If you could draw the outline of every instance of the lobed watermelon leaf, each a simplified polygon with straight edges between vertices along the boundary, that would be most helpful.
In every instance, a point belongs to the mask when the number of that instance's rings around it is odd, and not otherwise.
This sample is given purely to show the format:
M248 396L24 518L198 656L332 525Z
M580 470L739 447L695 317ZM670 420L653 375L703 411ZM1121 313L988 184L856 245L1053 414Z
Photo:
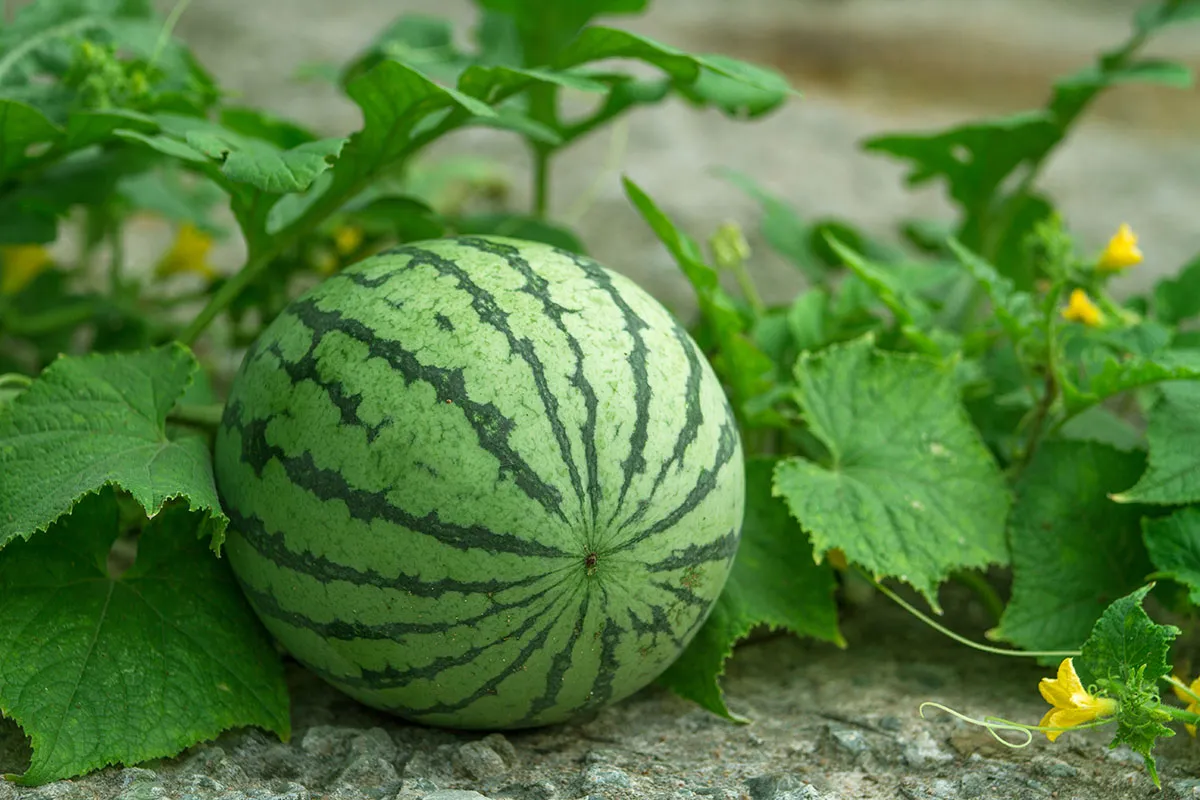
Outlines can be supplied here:
M251 725L263 727L286 739L290 734L289 703L280 660L241 592L226 560L212 557L196 534L213 522L177 503L167 507L140 532L134 564L118 575L107 565L111 548L122 533L118 501L111 488L88 496L40 537L11 544L0 553L0 710L27 732L34 750L31 765L22 775L6 777L28 785L75 776L114 763L132 764L173 754L230 728Z
M167 415L194 379L199 367L191 352L178 343L140 352L58 358L29 388L0 411L0 548L18 537L27 539L45 530L71 508L80 498L113 483L129 492L151 518L160 512L167 500L184 496L193 510L205 512L212 520L212 545L219 548L227 521L217 498L208 443L204 437L167 427Z
M1042 444L1016 485L1017 499L1009 519L1009 534L1013 572L1012 595L994 635L1026 649L1045 650L1075 649L1081 645L1108 602L1139 586L1151 569L1141 537L1140 521L1146 509L1136 505L1116 505L1106 495L1132 482L1143 468L1143 453L1124 451L1095 442L1049 442Z
M926 358L876 350L870 336L801 356L796 365L797 401L812 433L829 449L829 464L819 464L797 457L781 460L775 471L775 492L783 497L821 555L834 547L878 577L894 576L919 590L936 610L936 586L954 570L1008 562L1004 525L1011 501L1001 472L966 415L958 397L953 370Z
M1119 502L1172 505L1200 502L1200 421L1195 412L1200 405L1200 384L1189 381L1163 384L1159 389L1160 397L1148 414L1147 437L1149 444L1149 458L1146 470L1133 486L1113 497Z
M54 143L64 136L64 132L37 109L24 103L9 99L0 99L0 180L3 180L32 159L29 153L33 148Z
M706 622L684 652L662 675L659 682L680 695L729 720L744 721L728 710L719 681L736 644L760 624L846 646L838 628L833 571L827 562L818 565L813 557L812 546L781 500L771 495L771 477L777 463L776 459L750 459L746 465L746 511L738 553L724 590Z
M1168 517L1142 520L1143 538L1150 559L1158 575L1168 577L1187 587L1191 604L1200 606L1200 508L1191 506L1181 509Z

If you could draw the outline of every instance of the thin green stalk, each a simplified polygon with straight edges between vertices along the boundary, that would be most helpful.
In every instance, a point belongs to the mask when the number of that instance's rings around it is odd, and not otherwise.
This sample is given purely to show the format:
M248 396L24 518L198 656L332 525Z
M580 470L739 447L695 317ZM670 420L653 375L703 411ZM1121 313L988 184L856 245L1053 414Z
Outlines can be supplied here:
M224 413L224 404L218 404L193 405L183 404L175 406L166 417L168 421L200 428L214 432L220 424Z
M1076 657L1080 655L1080 651L1021 651L994 647L974 642L952 631L934 620L913 606L882 584L863 573L865 578L869 581L883 594L921 621L938 632L959 643L976 650L992 654L1017 657Z
M541 220L546 217L550 204L550 164L555 151L555 146L545 142L530 140L534 163L533 188L533 215ZM532 119L554 130L558 129L557 98L556 86L548 84L537 84L531 88L529 93L530 99L529 114Z
M149 65L153 66L170 40L174 29L177 23L190 4L192 0L178 0L167 17L156 41L155 47L149 60Z

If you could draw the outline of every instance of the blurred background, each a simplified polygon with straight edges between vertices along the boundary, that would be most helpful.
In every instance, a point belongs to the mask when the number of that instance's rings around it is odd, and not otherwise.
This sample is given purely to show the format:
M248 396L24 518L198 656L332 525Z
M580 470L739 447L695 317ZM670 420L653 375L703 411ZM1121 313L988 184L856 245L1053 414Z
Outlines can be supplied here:
M982 115L1007 113L1041 105L1055 76L1076 70L1125 37L1138 0L655 0L645 15L600 20L692 51L722 53L774 67L804 95L762 120L746 123L689 108L681 102L634 111L627 126L585 139L555 163L552 216L577 224L594 257L639 280L677 311L690 307L691 291L643 223L632 212L620 188L620 172L629 173L693 235L702 239L724 220L741 223L756 245L758 205L713 172L719 167L738 169L790 203L804 218L839 216L889 238L900 216L943 216L942 187L905 188L900 166L882 156L859 152L860 141L878 133L937 128ZM1129 85L1107 94L1048 166L1043 181L1086 246L1100 248L1121 221L1130 223L1139 234L1148 265L1123 278L1125 291L1146 286L1154 273L1172 272L1200 250L1200 91ZM194 0L176 28L224 86L251 102L302 121L324 134L345 134L358 126L358 110L326 83L296 78L312 62L344 63L400 14L434 14L454 20L465 43L477 15L471 0ZM510 175L509 199L519 209L529 205L528 153L514 135L477 128L455 136L432 155L485 158L499 183ZM790 297L799 282L795 270L758 245L754 265L766 295ZM1200 69L1200 25L1184 25L1155 41L1147 55L1169 55Z

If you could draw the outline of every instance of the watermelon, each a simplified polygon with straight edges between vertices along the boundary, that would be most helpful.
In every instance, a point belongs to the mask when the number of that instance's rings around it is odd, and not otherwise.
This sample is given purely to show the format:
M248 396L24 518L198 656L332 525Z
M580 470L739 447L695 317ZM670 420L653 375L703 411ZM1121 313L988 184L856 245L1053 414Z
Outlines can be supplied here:
M217 484L231 524L226 553L247 597L271 634L299 662L353 698L420 723L461 728L517 728L555 723L625 697L650 683L674 660L701 626L721 591L739 543L744 501L743 461L738 429L721 386L694 342L664 308L634 283L583 256L539 243L473 235L402 245L328 278L291 304L255 341L234 380L214 449Z

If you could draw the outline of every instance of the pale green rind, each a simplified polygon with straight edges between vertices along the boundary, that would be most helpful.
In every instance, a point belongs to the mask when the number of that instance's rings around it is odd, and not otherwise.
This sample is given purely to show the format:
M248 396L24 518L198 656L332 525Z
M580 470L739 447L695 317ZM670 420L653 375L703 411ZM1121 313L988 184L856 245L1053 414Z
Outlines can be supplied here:
M544 245L492 237L463 237L396 248L329 279L293 304L262 336L238 373L216 445L217 482L233 522L227 551L249 597L273 634L303 663L357 699L423 722L461 727L522 727L560 721L581 710L625 697L653 680L689 642L719 596L736 552L744 501L743 463L737 429L719 382L689 337L659 304L637 286L587 259Z

